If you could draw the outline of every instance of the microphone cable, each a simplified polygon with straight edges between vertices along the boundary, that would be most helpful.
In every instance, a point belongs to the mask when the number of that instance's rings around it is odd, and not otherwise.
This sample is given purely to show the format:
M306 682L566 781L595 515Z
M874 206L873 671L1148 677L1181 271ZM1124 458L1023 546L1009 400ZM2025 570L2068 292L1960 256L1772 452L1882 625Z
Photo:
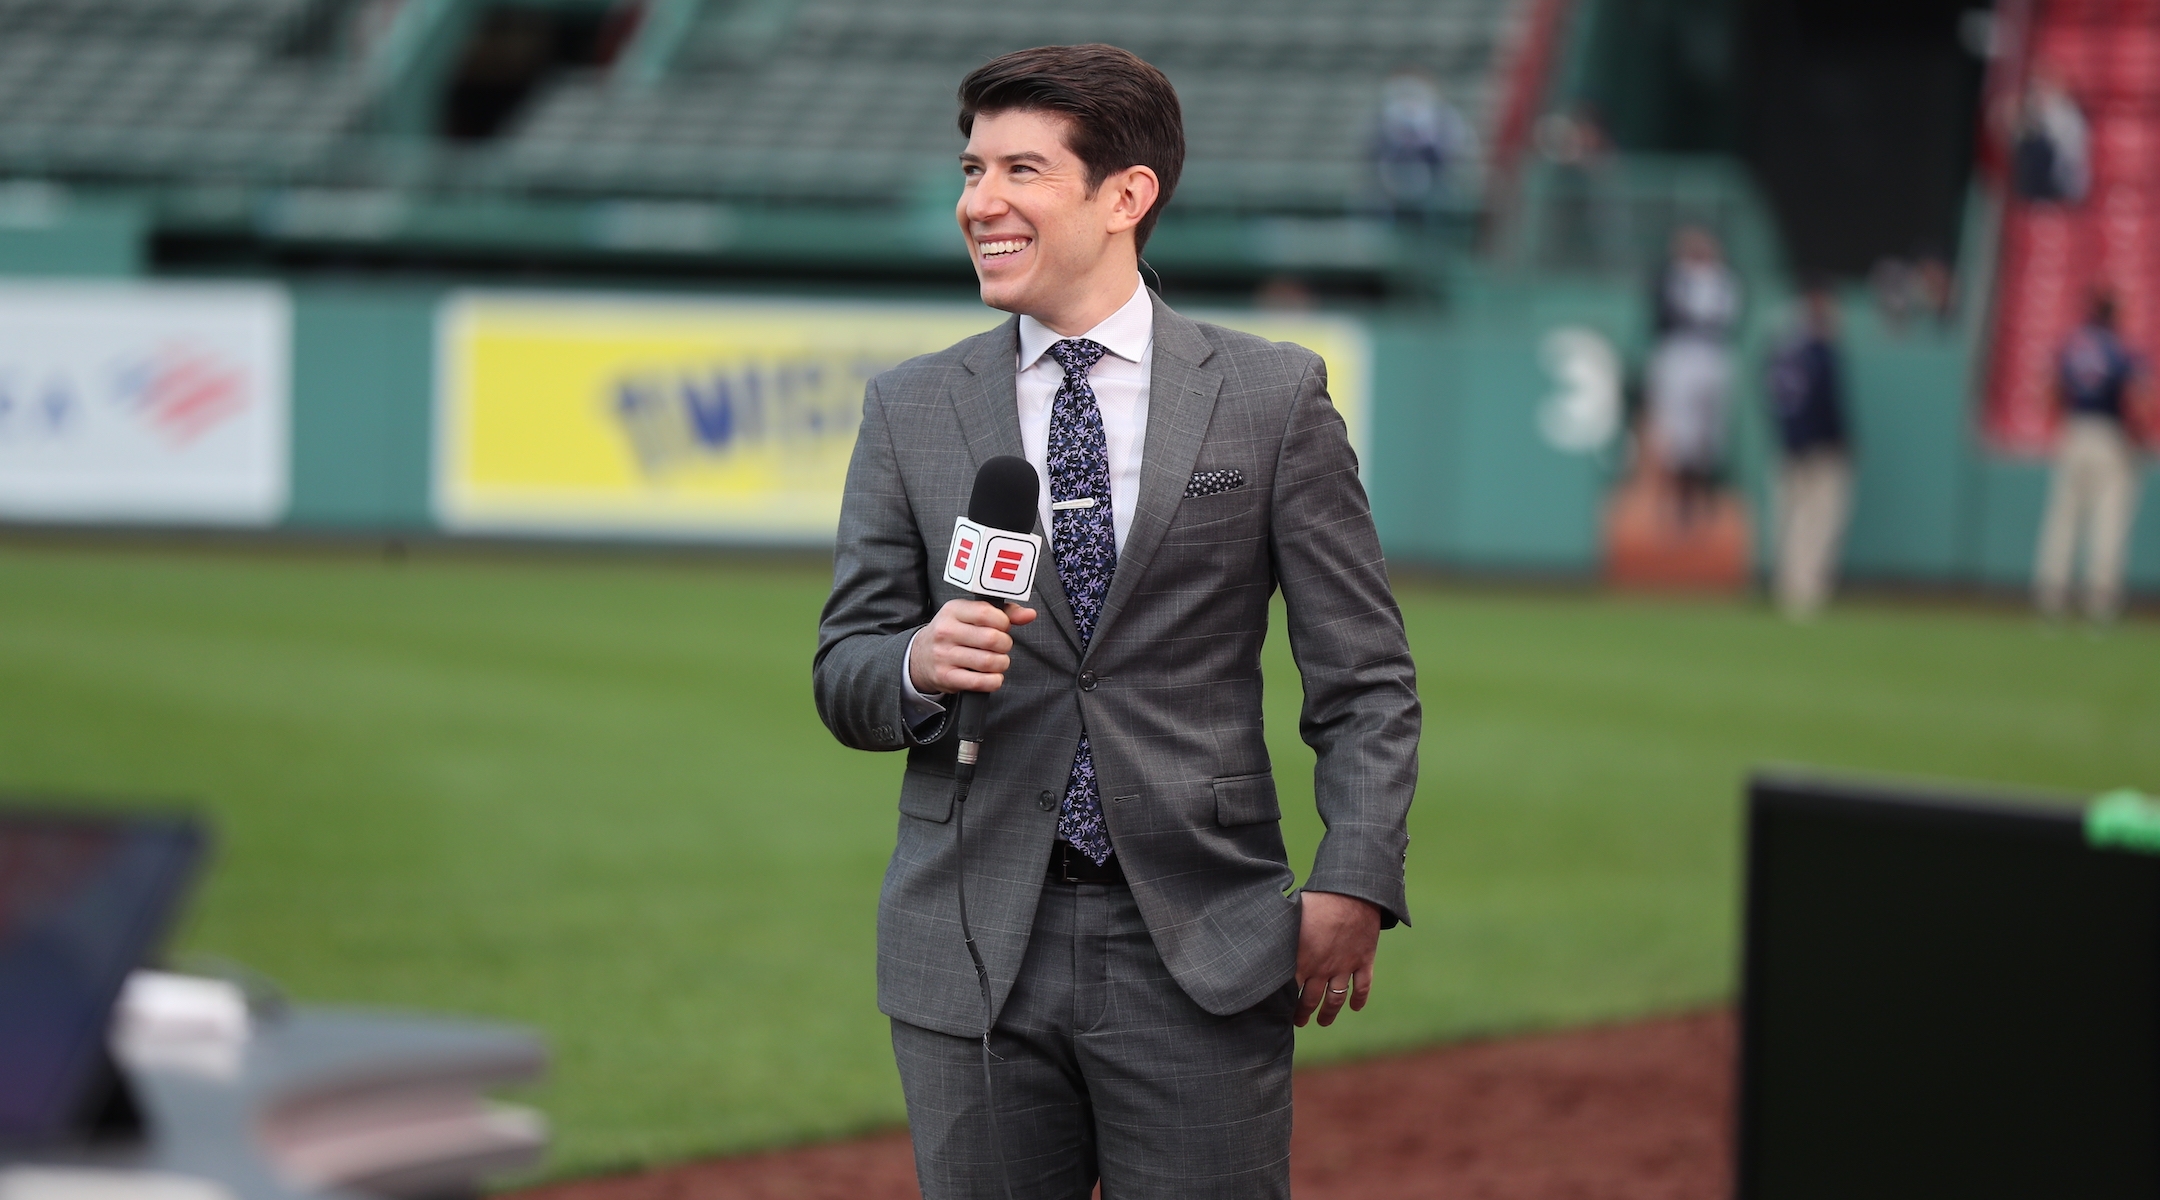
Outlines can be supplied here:
M1013 1200L1011 1180L997 1109L992 1072L991 1034L994 1022L992 996L986 965L972 934L967 907L965 881L966 870L964 813L982 743L988 695L967 691L957 701L960 738L955 763L954 819L956 848L956 891L959 921L964 942L976 974L983 1007L984 1022L981 1037L981 1064L992 1143L1006 1200Z
M948 552L945 580L986 598L1023 598L1032 586L1034 558L1042 543L1031 534L1014 534L1034 527L1041 484L1037 468L1018 455L996 455L984 461L978 469L965 517L955 523L955 544ZM1014 1198L994 1089L991 1043L995 1011L986 964L971 930L966 897L965 808L981 751L990 699L986 693L962 692L956 702L957 748L954 772L955 881L960 930L977 978L983 1009L981 1057L986 1109L1005 1200ZM1005 586L983 586L984 559L995 551L999 565L987 578ZM1025 537L1033 550L1015 544ZM998 548L999 533L1007 546Z

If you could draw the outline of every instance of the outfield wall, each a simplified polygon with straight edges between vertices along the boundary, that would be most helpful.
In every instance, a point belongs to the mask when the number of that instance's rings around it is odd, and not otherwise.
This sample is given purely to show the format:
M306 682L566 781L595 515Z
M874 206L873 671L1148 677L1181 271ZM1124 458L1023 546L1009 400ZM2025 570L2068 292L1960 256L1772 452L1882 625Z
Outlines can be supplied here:
M1639 295L1614 285L1541 282L1475 282L1446 316L1383 313L1310 325L1335 358L1362 353L1370 386L1364 437L1368 478L1384 542L1401 562L1463 570L1588 578L1599 568L1599 502L1621 466L1617 438L1600 439L1618 395L1599 396L1603 370L1616 382L1639 357L1645 323ZM438 468L444 315L459 293L436 286L301 283L268 290L284 297L290 321L287 478L281 511L258 523L294 531L410 535L448 532ZM1927 327L1892 333L1857 303L1847 305L1850 384L1861 456L1847 566L1854 577L1931 583L2015 585L2026 579L2044 497L2044 465L1995 457L1978 447L1969 416L1973 354L1962 330ZM1776 300L1764 300L1745 339L1736 432L1737 472L1761 512L1769 455L1758 388L1762 355L1781 318ZM694 518L665 528L538 521L489 533L816 542L799 528L772 537ZM2148 515L2137 530L2131 570L2137 587L2160 589L2160 519ZM0 439L24 411L22 371L1 362ZM921 336L937 340L960 328L949 305ZM1297 335L1297 319L1251 313L1252 320ZM52 518L10 509L9 518L49 524ZM1611 362L1581 352L1603 340ZM743 302L771 309L770 297Z

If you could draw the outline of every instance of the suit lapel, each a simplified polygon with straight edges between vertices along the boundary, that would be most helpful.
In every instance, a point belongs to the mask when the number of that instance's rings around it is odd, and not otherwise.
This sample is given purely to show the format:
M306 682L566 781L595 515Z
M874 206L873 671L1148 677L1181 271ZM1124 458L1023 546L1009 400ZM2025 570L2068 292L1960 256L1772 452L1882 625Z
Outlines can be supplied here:
M987 459L1000 455L1023 456L1023 444L1018 421L1015 364L1018 351L1018 320L1015 316L1000 329L980 338L974 348L961 361L968 373L955 382L951 394L961 428L965 434L974 467L978 470ZM1081 643L1049 549L1049 531L1039 527L1034 532L1043 537L1045 549L1035 579L1039 604L1077 652ZM973 484L972 474L963 484L960 510L964 513Z
M1021 432L1018 422L1015 378L1012 363L1017 353L1017 318L1012 318L999 328L981 336L961 361L968 373L955 381L951 395L975 468L998 454L1022 454Z
M1091 645L1100 644L1146 572L1184 496L1223 381L1222 375L1201 368L1212 350L1195 323L1173 311L1155 295L1148 419L1142 453L1142 478L1136 506Z

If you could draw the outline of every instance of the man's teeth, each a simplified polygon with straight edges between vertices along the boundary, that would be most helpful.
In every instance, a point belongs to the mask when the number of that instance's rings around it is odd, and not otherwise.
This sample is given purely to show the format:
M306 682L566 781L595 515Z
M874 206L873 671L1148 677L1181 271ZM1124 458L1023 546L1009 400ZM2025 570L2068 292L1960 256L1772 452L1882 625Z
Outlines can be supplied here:
M1023 249L1028 245L1028 241L1023 239L989 242L980 243L980 251L983 257L989 257L1015 253Z

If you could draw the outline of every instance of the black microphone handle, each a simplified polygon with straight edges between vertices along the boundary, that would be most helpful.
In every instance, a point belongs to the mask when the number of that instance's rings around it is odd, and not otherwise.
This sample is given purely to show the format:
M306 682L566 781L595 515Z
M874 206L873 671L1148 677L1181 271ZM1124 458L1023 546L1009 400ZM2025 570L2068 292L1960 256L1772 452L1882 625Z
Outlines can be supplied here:
M989 693L968 691L961 693L957 700L956 721L959 739L964 743L980 743L983 739L991 697Z

